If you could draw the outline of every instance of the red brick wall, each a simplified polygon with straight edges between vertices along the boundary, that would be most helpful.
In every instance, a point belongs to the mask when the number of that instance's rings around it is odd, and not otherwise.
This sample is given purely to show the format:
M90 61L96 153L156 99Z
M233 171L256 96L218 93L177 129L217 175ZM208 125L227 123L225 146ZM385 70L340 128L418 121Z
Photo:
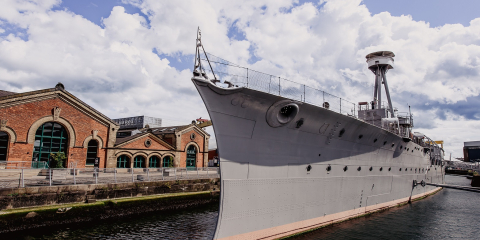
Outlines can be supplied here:
M52 115L52 109L57 106L61 108L60 117L65 119L72 124L75 131L75 145L82 148L71 148L67 149L68 157L67 163L74 161L78 163L77 167L84 167L85 165L87 148L83 148L83 142L87 136L91 135L93 130L99 130L97 135L103 140L104 148L107 143L108 126L103 125L85 114L79 111L59 98L55 98L17 105L9 107L0 108L0 119L8 119L7 126L13 129L17 135L17 141L26 142L29 129L34 122L43 117ZM20 161L31 161L33 150L33 144L17 143L11 143L9 151L8 159L14 159ZM101 161L100 166L105 166L106 151L99 148L98 155Z
M181 144L181 149L177 149L180 151L180 167L186 167L186 147L190 142L194 142L197 143L200 149L197 149L196 162L196 166L199 167L205 167L204 164L203 160L204 144L205 138L198 132L193 129L187 132L186 132L180 136ZM190 137L192 133L195 133L196 135L195 139L193 140L192 141Z
M121 147L121 149L137 149L156 150L169 150L169 148L168 148L149 137L144 137L139 139L138 139L126 145ZM145 142L148 138L149 139L151 140L151 144L148 148L145 146Z

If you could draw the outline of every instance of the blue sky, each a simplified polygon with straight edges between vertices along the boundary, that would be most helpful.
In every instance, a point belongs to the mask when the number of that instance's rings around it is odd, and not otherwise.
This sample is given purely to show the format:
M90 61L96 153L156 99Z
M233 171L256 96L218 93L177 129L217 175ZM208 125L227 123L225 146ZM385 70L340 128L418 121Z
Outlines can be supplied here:
M460 0L456 1L452 0L404 0L398 1L388 0L390 1L382 0L363 0L364 3L368 8L372 14L375 14L386 11L395 16L406 15L412 15L413 20L429 22L431 27L438 27L447 24L462 24L467 27L472 19L479 17L480 1L470 0Z
M465 26L469 25L471 20L479 16L478 9L480 9L480 1L470 0L452 1L454 0L404 0L400 1L370 0L363 0L362 3L366 5L369 10L372 14L377 14L381 12L389 12L392 16L410 15L416 21L424 21L429 23L431 27L438 27L447 24L461 24ZM120 0L85 1L71 0L62 0L62 4L52 9L67 9L91 21L102 27L102 19L109 16L113 7L118 6L124 7L127 13L134 14L138 14L144 17L149 24L148 18L140 9ZM172 56L159 54L161 57L166 58L171 62L171 65L180 69L193 68L188 60L190 56L184 57L180 55ZM229 30L228 37L238 39L244 39L244 34L233 25ZM318 1L308 1L300 0L295 5L300 5L309 2L318 4Z
M192 119L208 116L201 100L189 80L193 63L196 28L200 26L206 50L225 59L258 70L278 75L322 89L355 102L370 101L374 77L366 68L365 55L372 51L389 50L396 52L395 68L389 72L389 83L395 107L405 112L411 104L417 131L423 132L435 139L445 140L447 150L460 157L463 141L479 140L475 131L480 125L480 114L477 109L480 98L480 27L480 1L414 0L397 1L361 0L297 1L287 0L206 1L104 0L91 1L57 0L28 1L6 0L0 10L0 89L17 92L22 92L51 87L58 82L64 83L69 91L112 118L142 115L161 117L167 125L188 124Z
M411 15L414 20L429 22L431 27L437 27L446 24L462 24L467 27L471 20L479 16L478 9L480 9L480 1L472 0L461 0L457 1L449 0L404 0L400 1L384 0L363 0L363 2L368 8L371 13L375 14L386 11L395 16L406 15ZM55 9L67 8L72 11L101 26L101 19L109 16L113 6L121 6L125 7L128 13L134 13L143 14L139 9L129 4L123 3L122 0L81 1L75 0L63 0L61 5ZM299 1L299 5L308 2L318 2L316 1Z

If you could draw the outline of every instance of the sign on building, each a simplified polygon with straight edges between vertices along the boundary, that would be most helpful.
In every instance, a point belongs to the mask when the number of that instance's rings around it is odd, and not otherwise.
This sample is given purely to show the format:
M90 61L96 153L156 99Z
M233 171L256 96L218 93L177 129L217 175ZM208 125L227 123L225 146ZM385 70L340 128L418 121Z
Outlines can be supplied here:
M149 125L150 128L159 127L161 127L162 122L162 118L157 118L145 116L134 116L136 117L131 117L116 119L111 119L115 122L120 125L120 129L138 129L145 128L146 125Z

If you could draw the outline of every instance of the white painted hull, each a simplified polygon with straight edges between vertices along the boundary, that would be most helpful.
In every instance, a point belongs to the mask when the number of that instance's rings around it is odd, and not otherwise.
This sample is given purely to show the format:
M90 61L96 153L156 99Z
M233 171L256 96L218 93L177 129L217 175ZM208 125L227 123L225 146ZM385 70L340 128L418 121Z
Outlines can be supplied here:
M429 156L415 142L404 143L401 137L352 117L342 115L320 107L298 102L300 111L293 121L281 127L271 127L266 120L266 115L271 105L287 99L281 97L245 88L219 88L208 81L192 79L204 101L213 123L221 162L221 198L219 218L214 239L245 239L278 238L395 205L407 201L411 196L420 197L438 189L431 186L418 186L412 189L413 180L437 183L443 183L444 176L442 167L430 164ZM304 123L300 128L296 128L296 120L304 118ZM344 134L338 134L344 128ZM310 164L311 170L306 170Z

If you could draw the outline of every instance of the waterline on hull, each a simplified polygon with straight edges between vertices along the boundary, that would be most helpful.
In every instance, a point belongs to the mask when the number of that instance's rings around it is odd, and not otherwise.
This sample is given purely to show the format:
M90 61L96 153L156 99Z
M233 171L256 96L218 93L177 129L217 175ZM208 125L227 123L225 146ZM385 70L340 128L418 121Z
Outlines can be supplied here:
M221 240L232 240L255 239L276 239L283 238L309 231L332 224L348 220L354 218L395 207L407 203L409 199L409 197L404 198L384 203L377 204L372 206L368 206L333 214L327 215L325 216L284 225L261 230L237 235L225 238L221 238ZM419 194L412 196L412 201L421 199L434 194L441 190L443 188L435 188L435 189Z

